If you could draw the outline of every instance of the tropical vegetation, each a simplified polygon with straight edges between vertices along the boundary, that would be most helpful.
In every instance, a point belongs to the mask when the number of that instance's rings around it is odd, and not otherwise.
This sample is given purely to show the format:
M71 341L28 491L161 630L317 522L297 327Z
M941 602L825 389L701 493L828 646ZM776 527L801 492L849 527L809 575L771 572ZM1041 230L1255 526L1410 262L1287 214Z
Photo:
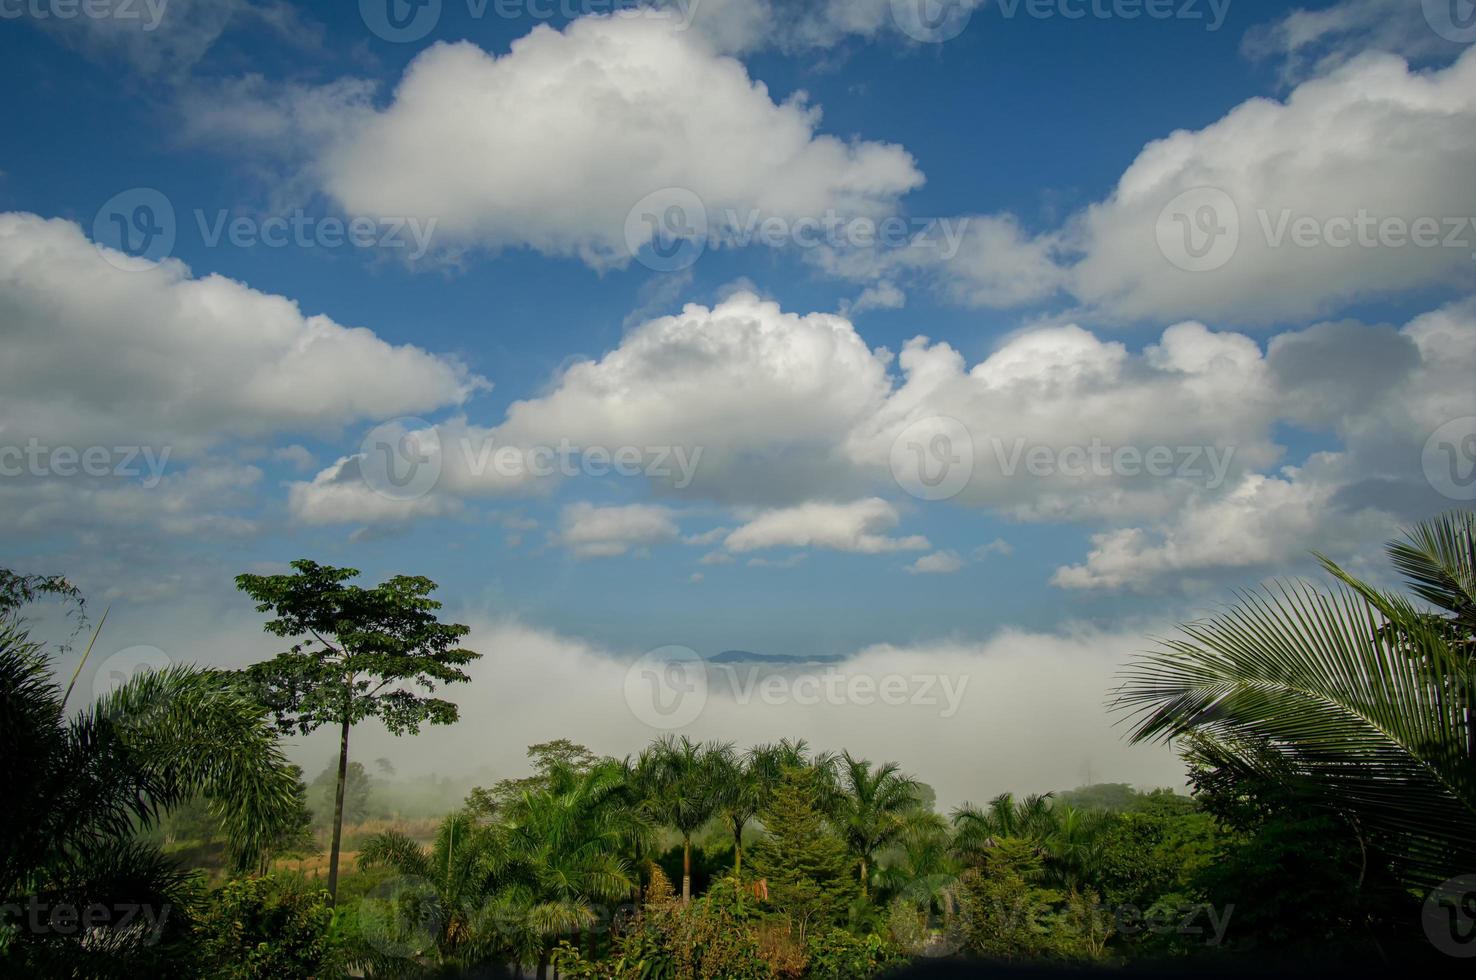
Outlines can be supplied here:
M670 736L618 758L563 738L529 747L530 772L489 782L448 808L383 813L393 766L337 757L310 786L282 752L280 733L379 717L395 732L455 719L454 707L411 689L465 680L464 627L439 623L429 581L404 577L367 591L346 584L355 573L299 561L293 575L242 581L292 650L240 673L184 666L139 674L93 704L70 703L52 655L30 636L21 615L31 601L78 598L65 581L12 575L0 633L0 775L14 797L0 847L0 968L55 976L408 977L504 975L631 978L869 977L926 956L1078 964L1255 957L1414 961L1439 957L1420 925L1451 896L1442 886L1476 866L1476 533L1471 513L1455 513L1413 528L1388 550L1404 592L1363 580L1323 558L1330 584L1288 583L1245 593L1217 616L1189 624L1126 667L1108 703L1130 722L1129 739L1172 742L1186 762L1184 787L1147 790L1105 783L1021 796L1005 793L939 813L931 789L897 763L787 740L751 746ZM332 841L328 866L317 864L321 835ZM339 848L355 855L338 874Z

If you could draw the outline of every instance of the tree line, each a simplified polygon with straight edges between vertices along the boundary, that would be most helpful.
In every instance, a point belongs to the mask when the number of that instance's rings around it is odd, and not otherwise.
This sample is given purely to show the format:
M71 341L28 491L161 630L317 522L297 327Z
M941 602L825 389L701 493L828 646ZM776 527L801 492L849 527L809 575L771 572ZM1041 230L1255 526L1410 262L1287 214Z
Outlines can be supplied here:
M1104 786L936 811L930 789L899 767L787 739L749 747L666 736L631 758L609 758L565 740L531 747L532 774L478 789L441 821L428 845L394 830L368 837L346 877L338 870L352 726L374 718L398 735L457 720L438 688L467 680L466 626L442 623L430 580L402 575L369 589L352 583L359 573L300 560L286 576L241 576L237 583L289 649L242 672L182 666L139 674L93 704L71 704L50 652L30 637L20 612L39 597L67 602L85 623L79 593L61 577L0 573L0 776L12 797L0 843L0 964L41 976L430 976L502 970L591 977L808 977L872 975L922 955L1083 962L1238 954L1411 959L1449 953L1460 941L1461 877L1476 869L1476 544L1471 513L1454 513L1415 527L1388 549L1406 592L1377 588L1323 558L1331 587L1294 583L1242 594L1222 615L1191 624L1125 669L1110 704L1134 722L1131 739L1172 741L1185 759L1190 794ZM270 868L304 837L307 786L281 750L280 735L323 727L339 732L327 890ZM165 816L193 805L220 826L232 876L214 889L148 835Z

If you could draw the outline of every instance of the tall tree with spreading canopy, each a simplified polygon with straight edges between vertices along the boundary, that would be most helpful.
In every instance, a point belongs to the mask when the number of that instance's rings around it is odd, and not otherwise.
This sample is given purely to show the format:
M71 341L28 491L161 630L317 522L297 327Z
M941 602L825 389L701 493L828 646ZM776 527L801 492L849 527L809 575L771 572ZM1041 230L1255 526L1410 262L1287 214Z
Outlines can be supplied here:
M435 692L437 686L470 680L461 668L481 655L457 646L470 630L462 624L442 624L436 615L442 604L429 597L437 585L423 576L396 576L370 589L349 583L361 572L302 560L292 562L293 575L239 575L236 586L257 602L257 611L276 615L264 627L268 633L298 641L278 656L246 671L283 730L307 734L326 724L339 726L340 740L328 888L331 897L336 898L350 732L354 723L376 716L394 735L417 734L422 724L451 724L459 718L456 704L418 692Z

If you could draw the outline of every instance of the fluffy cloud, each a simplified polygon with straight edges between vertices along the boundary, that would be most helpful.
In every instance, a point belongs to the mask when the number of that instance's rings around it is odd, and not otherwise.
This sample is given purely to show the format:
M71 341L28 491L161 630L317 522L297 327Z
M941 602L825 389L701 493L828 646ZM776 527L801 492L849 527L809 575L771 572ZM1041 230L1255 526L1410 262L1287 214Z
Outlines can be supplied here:
M1343 451L1316 453L1303 466L1287 467L1275 475L1245 474L1226 494L1195 496L1151 525L1122 527L1092 536L1092 549L1083 563L1058 569L1053 581L1066 589L1144 589L1226 568L1272 568L1302 559L1313 549L1356 560L1370 544L1393 536L1400 525L1450 506L1420 474L1422 446L1434 431L1451 420L1476 416L1476 315L1476 301L1467 301L1418 318L1398 332L1354 323L1324 324L1272 340L1267 367L1284 397L1284 415L1305 424L1332 427L1342 439Z
M905 569L911 574L951 574L961 570L967 564L962 558L954 552L945 551L934 553L920 558Z
M361 85L341 82L333 89L276 89L258 82L233 84L221 100L185 100L187 132L216 140L229 139L235 118L255 134L275 134L278 146L302 143L309 156L308 171L348 214L436 218L439 247L531 247L547 254L578 256L598 267L630 260L630 241L647 241L652 232L632 210L654 192L673 187L700 200L715 231L726 227L729 211L745 227L751 215L792 220L828 213L875 216L892 212L898 197L921 184L922 176L908 153L896 146L817 134L821 113L799 94L779 105L736 59L722 55L697 31L681 31L665 18L587 16L558 31L541 24L498 57L469 43L435 44L413 60L385 108L371 106ZM664 222L669 202L663 197L650 210ZM681 223L685 230L698 216L689 212Z
M1232 323L1260 323L1325 315L1360 299L1430 287L1467 290L1476 285L1476 211L1471 174L1476 173L1476 49L1441 70L1416 71L1397 55L1378 53L1333 58L1281 100L1252 98L1202 130L1180 130L1146 145L1107 198L1071 217L1062 227L1033 234L1009 214L950 219L964 231L955 248L945 248L937 231L896 249L813 250L808 256L832 275L897 288L918 281L964 307L996 308L1039 304L1063 290L1112 317L1161 321L1190 318ZM1348 17L1365 24L1367 12L1390 5L1381 1L1290 18L1260 42L1299 50ZM1407 13L1392 21L1403 33L1416 31ZM1423 36L1438 38L1422 22Z
M891 537L882 532L895 528L901 517L894 506L878 497L844 504L815 502L762 513L728 535L724 542L729 551L742 552L784 547L805 548L813 547L865 554L927 549L930 545L926 538L921 536Z
M1140 588L1154 582L1298 560L1311 546L1375 542L1395 520L1439 510L1440 501L1419 475L1419 448L1441 423L1476 413L1476 301L1457 303L1398 328L1337 321L1279 334L1266 343L1191 321L1172 326L1140 351L1072 325L1026 329L973 365L947 344L916 338L897 356L868 348L847 319L825 314L798 316L742 291L711 308L695 306L639 326L605 356L569 366L541 396L513 404L501 424L484 430L457 418L438 427L446 458L438 491L427 498L542 493L550 482L468 465L478 454L448 448L464 444L511 447L520 455L537 445L679 447L698 460L689 481L654 480L663 495L726 505L743 523L724 537L728 553L778 548L825 548L871 554L928 548L923 537L887 533L900 524L899 485L927 495L919 479L944 462L965 467L950 500L1018 520L1094 524L1101 533L1084 563L1061 570L1056 584L1084 588ZM318 491L375 495L341 465L294 489L299 515L346 521L378 508L388 520L450 504L369 502L362 511ZM1291 459L1277 438L1287 425L1316 436L1315 451ZM692 535L691 544L711 545L716 533Z
M680 533L671 513L667 508L648 505L598 507L588 503L578 503L564 508L558 541L580 558L600 558L624 555L632 549L675 540Z
M1078 228L1086 258L1074 269L1075 289L1082 298L1134 317L1193 316L1240 320L1260 320L1315 315L1357 298L1437 284L1473 283L1472 174L1476 172L1476 49L1447 69L1421 74L1393 55L1368 55L1298 87L1284 103L1260 99L1247 102L1202 131L1181 131L1147 146L1124 174L1110 199L1087 210ZM1377 221L1434 219L1443 243L1449 231L1445 222L1459 220L1465 247L1416 247L1405 234L1403 245L1337 246L1346 231L1327 222L1357 220L1363 214ZM1221 267L1187 272L1170 264L1166 253L1185 260L1189 254L1177 235L1200 236L1190 244L1200 248L1210 240L1201 231L1174 224L1180 206L1192 225L1202 215L1230 233L1239 224L1239 247ZM1301 219L1328 229L1329 241L1304 248L1295 243L1289 223ZM1227 195L1218 205L1203 193L1206 187ZM1172 204L1185 193L1193 195L1181 205Z
M561 447L639 448L652 478L666 487L740 504L791 503L817 488L846 482L853 468L836 450L853 423L879 407L889 388L886 353L870 351L847 319L829 314L795 315L747 293L739 293L713 308L690 305L678 315L658 318L633 329L616 349L597 359L570 364L541 397L513 403L502 423L487 429L456 418L441 424L425 446L441 460L437 494L494 495L538 493L563 476L562 471L539 478L529 464L536 449ZM316 506L317 488L331 486L339 493L379 496L340 464L329 474L295 487L297 512L333 519L340 502ZM516 466L498 466L503 449L516 453ZM376 499L365 506L383 508Z
M392 346L367 329L345 327L322 315L305 316L294 302L217 275L194 278L184 264L171 259L157 264L99 250L74 223L19 213L0 214L0 311L6 354L0 366L5 405L0 434L6 444L22 444L31 437L54 444L170 446L177 457L197 452L229 436L255 437L282 431L330 432L357 419L420 413L461 401L484 383L457 362L410 346Z

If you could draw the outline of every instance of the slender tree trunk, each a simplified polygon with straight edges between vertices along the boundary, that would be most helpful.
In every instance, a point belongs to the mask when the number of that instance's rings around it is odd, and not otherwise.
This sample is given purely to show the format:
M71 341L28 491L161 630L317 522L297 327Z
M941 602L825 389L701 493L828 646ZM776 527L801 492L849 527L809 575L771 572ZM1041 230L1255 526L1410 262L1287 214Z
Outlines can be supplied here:
M735 860L734 871L735 878L741 879L742 863L742 825L735 824L734 829Z
M347 768L350 725L349 720L349 712L345 710L341 731L340 750L329 870L328 887L330 898L330 905L336 904L336 893L341 842Z
M869 886L868 863L865 857L860 859L860 882L863 900L869 897Z
M683 871L682 892L683 904L689 904L691 895L691 857L690 836L684 834L683 841Z

